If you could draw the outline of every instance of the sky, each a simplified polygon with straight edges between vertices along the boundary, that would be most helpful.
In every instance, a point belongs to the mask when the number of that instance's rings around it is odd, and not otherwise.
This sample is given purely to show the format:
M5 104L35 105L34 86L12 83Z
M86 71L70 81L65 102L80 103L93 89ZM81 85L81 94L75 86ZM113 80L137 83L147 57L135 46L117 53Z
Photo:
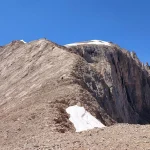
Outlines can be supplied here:
M7 44L13 40L23 40L27 42L38 39L42 38L46 38L52 41L62 45L71 43L76 42L88 40L100 40L109 41L113 42L117 44L121 47L126 49L130 51L135 51L142 62L146 63L148 61L150 65L150 43L150 1L148 0L84 0L0 0L0 46Z

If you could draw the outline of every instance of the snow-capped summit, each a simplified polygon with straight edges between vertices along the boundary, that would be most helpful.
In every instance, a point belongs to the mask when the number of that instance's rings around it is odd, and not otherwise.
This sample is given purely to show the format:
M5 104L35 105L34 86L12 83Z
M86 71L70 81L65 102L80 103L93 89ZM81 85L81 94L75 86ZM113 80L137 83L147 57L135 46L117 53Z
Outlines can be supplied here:
M99 40L92 40L88 41L80 42L68 44L64 45L67 47L72 46L82 45L87 44L102 45L111 46L111 43L105 41Z

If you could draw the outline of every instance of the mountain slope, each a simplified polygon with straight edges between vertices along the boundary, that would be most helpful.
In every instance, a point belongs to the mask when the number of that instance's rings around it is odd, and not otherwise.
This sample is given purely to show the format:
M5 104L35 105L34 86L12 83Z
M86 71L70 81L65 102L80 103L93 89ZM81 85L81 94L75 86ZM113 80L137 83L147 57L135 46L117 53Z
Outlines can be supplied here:
M134 123L138 123L143 124L150 123L149 112L150 114L150 100L149 102L150 96L150 78L149 69L143 64L139 61L135 53L127 51L114 44L110 43L99 42L99 44L97 40L97 44L92 44L92 42L88 42L91 44L83 43L77 43L73 45L66 45L74 50L87 61L90 66L94 67L106 86L104 87L100 87L100 84L95 84L96 82L92 83L87 83L89 81L85 81L88 85L88 88L94 93L96 98L100 105L115 121L119 122ZM94 84L96 85L91 85L89 84Z
M41 148L44 139L50 138L54 140L54 133L59 137L62 133L71 134L76 131L69 120L69 115L65 111L67 107L78 104L82 105L87 110L94 116L107 126L113 125L118 122L125 123L135 123L146 124L150 122L149 114L150 106L150 80L148 70L137 58L136 55L125 50L112 43L104 42L95 40L62 46L44 39L42 39L26 43L22 41L14 41L7 45L0 47L0 119L0 144L2 149L38 149L38 147L34 146L34 140L39 142Z

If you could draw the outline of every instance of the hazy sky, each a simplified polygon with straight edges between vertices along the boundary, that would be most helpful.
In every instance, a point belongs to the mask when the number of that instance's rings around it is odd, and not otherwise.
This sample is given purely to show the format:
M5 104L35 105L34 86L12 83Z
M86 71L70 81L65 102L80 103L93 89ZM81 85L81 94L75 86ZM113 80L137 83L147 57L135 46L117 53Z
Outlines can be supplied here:
M66 44L74 42L96 39L102 40L109 41L116 43L122 47L132 51L132 50L136 52L141 61L145 62L147 61L150 63L150 21L150 0L0 0L0 45L6 44L14 40L20 40L22 39L28 42L29 41L45 37L54 42L61 44Z

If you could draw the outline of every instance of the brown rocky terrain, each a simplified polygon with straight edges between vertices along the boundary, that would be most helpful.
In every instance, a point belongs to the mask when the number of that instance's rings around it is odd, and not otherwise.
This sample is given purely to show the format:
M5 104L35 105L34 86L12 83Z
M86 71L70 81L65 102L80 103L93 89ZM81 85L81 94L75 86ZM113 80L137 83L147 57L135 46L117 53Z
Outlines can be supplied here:
M0 134L0 149L5 150L35 149L40 150L51 150L56 149L69 150L74 149L83 150L116 149L120 150L125 149L150 149L150 126L144 124L150 124L150 77L149 68L141 63L134 52L129 52L112 43L108 45L85 44L73 46L61 46L45 39L41 39L27 43L20 41L14 41L7 45L0 47ZM81 105L104 124L109 127L101 129L95 129L79 133L75 133L74 127L68 118L69 117L65 110L68 106L76 105L78 102ZM127 124L116 124L118 123L129 123ZM136 125L138 124L143 124L145 125Z

